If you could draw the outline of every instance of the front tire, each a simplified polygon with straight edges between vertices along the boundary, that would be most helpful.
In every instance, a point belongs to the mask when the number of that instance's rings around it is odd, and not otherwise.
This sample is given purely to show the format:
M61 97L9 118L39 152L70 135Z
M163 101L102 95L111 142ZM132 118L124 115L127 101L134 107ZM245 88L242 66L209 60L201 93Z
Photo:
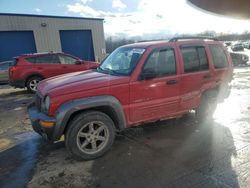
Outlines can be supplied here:
M65 144L67 149L72 156L78 160L89 160L97 158L105 154L111 147L114 141L115 135L115 128L114 123L110 117L105 114L101 112L95 111L90 111L78 115L69 123L69 127L66 132L65 137Z

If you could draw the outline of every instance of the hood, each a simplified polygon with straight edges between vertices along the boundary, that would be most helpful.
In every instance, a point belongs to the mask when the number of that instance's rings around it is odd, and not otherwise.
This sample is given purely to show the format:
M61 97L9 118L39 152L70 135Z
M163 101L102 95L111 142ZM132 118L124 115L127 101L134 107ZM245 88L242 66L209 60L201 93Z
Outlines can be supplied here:
M126 83L129 81L129 77L121 76L115 76L107 74L100 73L96 71L90 70L87 71L77 72L62 75L43 80L38 85L38 92L44 96L50 93L51 95L55 95L68 94L81 91L94 89L99 88L107 87L111 85L115 85L119 84Z

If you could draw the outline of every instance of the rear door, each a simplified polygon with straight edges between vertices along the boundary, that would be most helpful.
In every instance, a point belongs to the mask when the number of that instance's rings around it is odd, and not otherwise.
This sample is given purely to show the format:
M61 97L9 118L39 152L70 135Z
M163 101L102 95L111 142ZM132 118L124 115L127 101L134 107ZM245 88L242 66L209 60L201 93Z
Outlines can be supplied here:
M32 67L28 66L27 68L32 68L32 70L31 71L35 73L39 73L43 75L46 78L58 75L63 73L62 68L61 70L59 60L56 54L44 54L46 55L42 55L30 57L26 58L27 61L33 64Z
M180 84L179 75L177 75L176 57L174 48L170 47L164 47L166 48L155 49L148 57L142 69L142 73L148 70L153 70L156 74L155 78L149 79L140 79L135 81L131 83L130 88L130 120L132 123L136 123L158 119L170 116L177 113L179 108L179 90Z
M201 45L185 45L179 47L180 52L182 60L182 72L180 88L181 87L180 93L181 97L180 105L181 111L186 111L194 108L198 106L201 92L207 88L212 81L212 76L210 72L209 67L208 60L206 52L206 47Z

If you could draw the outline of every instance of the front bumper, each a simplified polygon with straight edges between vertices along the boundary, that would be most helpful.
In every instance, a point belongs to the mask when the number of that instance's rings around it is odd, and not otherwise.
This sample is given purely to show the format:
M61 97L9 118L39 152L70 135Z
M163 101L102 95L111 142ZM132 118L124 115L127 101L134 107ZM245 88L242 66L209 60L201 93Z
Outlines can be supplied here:
M48 116L45 114L39 111L37 107L36 108L35 103L31 103L28 107L28 112L34 131L41 135L41 136L47 140L54 141L55 139L55 134L56 118ZM40 122L40 120L44 121L55 122L55 124L54 126L49 128L41 126L39 122Z

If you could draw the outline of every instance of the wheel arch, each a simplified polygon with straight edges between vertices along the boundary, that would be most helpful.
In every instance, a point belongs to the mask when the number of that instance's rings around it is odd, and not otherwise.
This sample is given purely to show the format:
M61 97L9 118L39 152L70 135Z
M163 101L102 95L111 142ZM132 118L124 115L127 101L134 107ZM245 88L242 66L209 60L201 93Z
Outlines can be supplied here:
M82 113L85 113L91 111L98 111L103 113L109 116L113 121L115 125L116 130L120 130L122 129L119 125L119 118L112 107L108 106L99 106L95 107L79 110L72 113L67 121L65 126L63 134L67 130L70 123L75 117Z
M207 90L202 93L202 96L209 98L217 98L219 90L219 89L217 86L216 88L210 89Z
M54 138L55 140L59 139L61 135L65 133L71 120L78 115L87 111L99 111L109 116L113 121L115 125L116 130L119 131L123 130L126 126L126 121L124 112L121 103L115 97L111 96L94 96L96 97L91 97L87 98L72 100L74 101L67 102L60 107L57 111L56 116L58 124L55 128L54 134Z
M27 86L27 83L30 78L38 76L36 77L42 77L40 78L45 79L43 75L39 73L34 73L29 75L28 75L25 80L25 86Z

